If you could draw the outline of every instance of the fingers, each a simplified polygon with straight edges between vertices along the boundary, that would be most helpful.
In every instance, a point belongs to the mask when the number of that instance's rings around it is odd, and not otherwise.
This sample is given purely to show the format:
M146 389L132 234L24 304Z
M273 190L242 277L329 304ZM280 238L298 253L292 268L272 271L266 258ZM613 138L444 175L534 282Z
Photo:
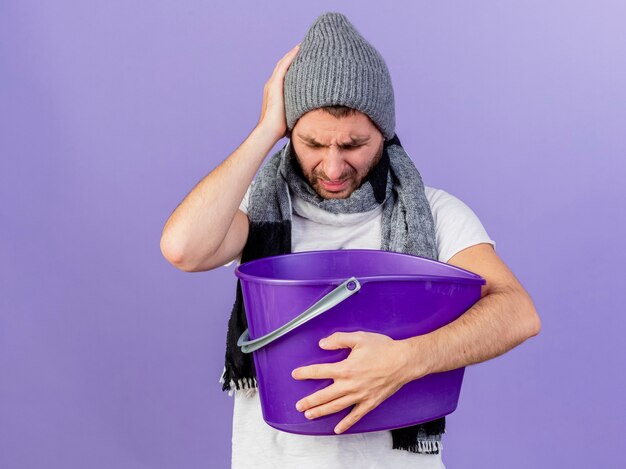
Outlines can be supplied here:
M300 42L285 54L277 63L270 78L270 82L277 74L285 75L284 74L291 63L293 59L296 56L300 46Z
M345 390L340 389L337 385L333 384L303 398L296 403L296 409L302 412L338 399L340 398L347 397Z
M355 424L366 414L374 407L364 402L361 402L356 405L348 415L337 424L334 430L336 434L340 434L347 430Z
M366 335L365 333L361 331L347 333L343 332L336 332L325 338L320 341L319 346L324 349L329 350L333 350L343 348L353 348L363 341Z
M281 138L287 133L283 91L285 74L289 66L298 52L300 44L297 44L280 59L276 65L271 76L265 84L263 88L263 99L261 107L261 113L259 118L258 125L265 125L277 138Z
M290 50L279 60L278 65L284 66L291 62L296 55L299 50L300 46L301 43L298 43Z
M297 380L308 379L322 379L326 378L333 379L341 377L347 377L347 370L343 365L343 361L341 362L322 364L315 364L297 368L292 371L292 377Z
M345 395L338 398L312 408L306 410L304 414L307 419L313 419L341 411L354 404L357 402L357 398L353 395Z
M363 395L354 393L345 394L345 391L340 391L337 386L332 385L300 400L296 404L296 408L300 411L305 411L304 414L307 419L313 419L341 411L354 404L352 411L337 424L334 430L337 435L347 430L355 424L365 415L377 406L370 400L363 400Z

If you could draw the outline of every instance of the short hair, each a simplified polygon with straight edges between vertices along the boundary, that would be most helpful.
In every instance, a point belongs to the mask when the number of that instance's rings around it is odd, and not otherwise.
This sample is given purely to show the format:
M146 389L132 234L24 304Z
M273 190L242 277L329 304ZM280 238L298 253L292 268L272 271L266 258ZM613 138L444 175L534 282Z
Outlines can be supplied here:
M330 114L336 118L341 118L350 116L362 111L357 110L357 109L342 105L330 105L328 106L321 107L322 110ZM383 134L384 139L384 134L377 123L372 120L368 114L362 113L367 116L371 123Z
M357 109L342 105L330 105L328 106L321 107L322 110L333 116L337 118L341 118L356 114Z

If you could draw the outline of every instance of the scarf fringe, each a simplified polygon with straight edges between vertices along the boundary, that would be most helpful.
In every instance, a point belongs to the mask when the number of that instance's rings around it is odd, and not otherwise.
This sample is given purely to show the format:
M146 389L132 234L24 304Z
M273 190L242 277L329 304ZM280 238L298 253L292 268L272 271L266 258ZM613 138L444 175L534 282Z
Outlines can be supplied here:
M421 428L417 426L401 428L396 430L391 430L393 443L392 448L422 454L439 454L442 449L442 437L445 432L445 427L442 423L441 425L434 425L434 428ZM439 421L432 421L434 423Z
M248 397L252 397L256 393L258 389L258 384L255 377L243 377L239 379L235 380L231 378L227 384L225 377L226 373L226 367L222 373L218 381L223 384L222 389L224 390L228 390L228 395L232 397L235 390L242 392L244 396Z
M425 454L439 454L443 446L441 441L418 440L418 441L411 444L398 446L394 446L393 449L407 450L414 453Z
M425 437L421 435L417 438L418 439L402 437L396 434L394 437L393 445L393 449L404 450L414 453L425 454L439 454L443 447L440 435L429 436Z

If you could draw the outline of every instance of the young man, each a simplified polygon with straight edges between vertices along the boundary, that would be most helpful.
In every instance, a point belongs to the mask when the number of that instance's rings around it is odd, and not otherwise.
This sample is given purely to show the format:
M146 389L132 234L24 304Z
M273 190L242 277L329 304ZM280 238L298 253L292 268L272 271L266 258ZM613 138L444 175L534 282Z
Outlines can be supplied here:
M295 406L309 418L316 418L354 406L349 415L338 424L335 436L305 436L278 431L263 422L251 356L242 354L235 342L246 326L239 282L229 324L225 365L221 379L224 390L235 392L232 459L233 467L389 467L444 468L441 457L445 418L402 429L360 434L341 434L410 380L491 359L509 350L540 331L540 321L528 294L496 254L495 245L472 210L459 199L442 190L424 186L419 172L396 136L393 88L384 60L343 15L329 12L317 18L302 41L279 61L265 86L261 115L256 127L238 149L198 184L175 210L164 229L160 246L165 257L178 268L192 273L281 253L317 250L363 248L403 252L433 258L477 273L487 280L478 302L454 322L431 333L402 340L368 332L336 333L328 337L322 348L352 348L349 357L340 363L300 367L292 372L294 379L333 378L333 384L299 401ZM272 147L283 137L289 137L287 144L260 167Z

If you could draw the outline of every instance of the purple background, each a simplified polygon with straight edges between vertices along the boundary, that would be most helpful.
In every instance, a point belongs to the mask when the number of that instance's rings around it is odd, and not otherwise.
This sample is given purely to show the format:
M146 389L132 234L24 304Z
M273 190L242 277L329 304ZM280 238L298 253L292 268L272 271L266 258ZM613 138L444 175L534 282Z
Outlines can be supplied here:
M467 368L458 409L449 417L443 458L448 468L495 467L619 467L626 463L620 436L626 416L622 399L625 389L623 292L626 125L626 7L621 1L487 2L297 2L178 2L162 1L2 1L0 14L0 468L196 468L229 466L232 399L220 390L226 326L235 291L233 267L192 274L178 271L161 256L158 243L165 220L193 186L242 143L259 118L263 86L278 59L302 38L313 20L324 11L341 11L384 56L391 72L396 96L398 134L429 186L442 188L462 199L478 214L503 258L533 297L543 323L541 334L499 358Z

